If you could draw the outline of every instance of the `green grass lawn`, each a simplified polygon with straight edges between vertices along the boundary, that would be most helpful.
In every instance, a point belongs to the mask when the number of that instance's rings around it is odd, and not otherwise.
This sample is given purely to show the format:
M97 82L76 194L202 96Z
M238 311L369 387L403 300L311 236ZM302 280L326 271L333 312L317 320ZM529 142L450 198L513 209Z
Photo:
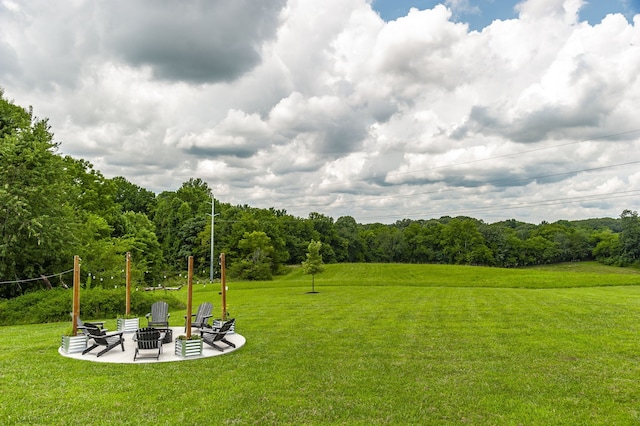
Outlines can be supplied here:
M309 294L312 279L296 270L271 282L229 283L228 307L247 343L241 350L224 356L174 363L117 365L74 360L58 355L60 336L69 323L0 327L0 423L5 424L157 424L166 425L263 424L580 425L632 425L640 423L640 275L637 270L604 267L590 262L553 267L512 270L434 265L331 265L315 279L316 294ZM202 301L212 301L219 312L219 285L194 286L194 309ZM182 325L184 312L171 312L172 325ZM115 330L115 319L108 319L107 326ZM178 296L187 298L183 288Z

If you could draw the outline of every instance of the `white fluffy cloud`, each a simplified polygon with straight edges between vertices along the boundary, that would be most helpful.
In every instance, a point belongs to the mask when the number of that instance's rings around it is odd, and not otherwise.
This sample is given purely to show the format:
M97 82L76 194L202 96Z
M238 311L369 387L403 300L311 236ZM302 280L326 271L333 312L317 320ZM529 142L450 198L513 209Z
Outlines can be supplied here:
M313 210L337 218L349 214L361 222L385 222L463 214L492 221L510 218L533 222L619 215L624 208L638 209L640 128L635 117L640 98L640 14L631 23L621 14L610 15L594 26L578 20L583 0L526 0L517 5L518 19L497 21L477 32L451 18L456 11L474 12L469 1L447 1L428 10L415 9L394 21L385 23L366 0L197 1L186 4L173 1L119 1L104 3L79 0L67 3L0 1L0 84L6 97L23 106L32 105L37 116L48 117L63 152L90 161L108 177L120 175L152 191L175 190L192 176L205 179L222 202L281 208L303 217Z

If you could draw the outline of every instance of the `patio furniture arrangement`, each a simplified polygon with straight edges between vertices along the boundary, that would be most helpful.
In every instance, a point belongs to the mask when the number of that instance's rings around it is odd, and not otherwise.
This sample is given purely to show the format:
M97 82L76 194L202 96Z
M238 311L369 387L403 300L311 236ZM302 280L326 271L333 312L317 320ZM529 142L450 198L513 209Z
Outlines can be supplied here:
M204 343L205 343L218 350L222 352L229 347L235 348L236 346L225 338L227 334L235 322L234 318L223 323L223 325L219 328L201 329L200 333ZM215 343L221 342L227 345L227 348L223 348Z
M84 350L82 353L84 355L99 346L103 346L106 348L97 354L97 358L110 350L120 345L123 351L125 350L124 345L123 331L108 333L93 324L85 323L84 326L88 332L87 337L93 340L93 345Z
M210 328L209 320L212 316L213 306L211 302L205 302L200 304L197 310L197 314L192 314L192 320L191 327L200 329L205 328ZM187 330L187 317L185 314L185 333Z
M169 324L168 320L171 314L168 311L168 304L163 301L159 301L152 304L151 308L151 312L145 315L148 321L148 327L168 328Z
M142 356L139 356L141 350L148 351L146 350L153 351L150 356L143 356L145 357L159 359L162 349L164 335L158 329L151 327L139 329L135 332L134 340L136 342L136 346L134 356L134 361Z

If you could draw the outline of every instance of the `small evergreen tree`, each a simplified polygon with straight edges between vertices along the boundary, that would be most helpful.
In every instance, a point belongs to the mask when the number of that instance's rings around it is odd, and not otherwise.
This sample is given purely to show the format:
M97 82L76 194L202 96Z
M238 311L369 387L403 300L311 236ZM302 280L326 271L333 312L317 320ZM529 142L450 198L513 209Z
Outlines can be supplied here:
M322 255L320 254L320 250L322 243L319 241L312 240L308 246L307 260L302 262L303 273L312 275L312 289L311 293L316 293L315 288L314 282L315 278L315 274L320 273L324 270Z

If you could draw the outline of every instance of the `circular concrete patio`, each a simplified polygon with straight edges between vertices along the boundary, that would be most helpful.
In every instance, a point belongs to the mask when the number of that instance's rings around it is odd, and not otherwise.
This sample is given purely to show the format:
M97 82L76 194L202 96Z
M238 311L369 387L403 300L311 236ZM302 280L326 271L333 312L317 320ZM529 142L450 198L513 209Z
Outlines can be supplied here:
M153 358L145 358L149 351L142 353L143 358L138 357L135 362L134 359L136 344L133 339L134 333L124 333L124 352L119 345L99 357L96 355L105 347L97 347L83 356L81 352L68 354L63 352L62 347L58 349L59 353L63 356L80 360L87 361L110 363L134 363L138 364L163 362L184 361L195 360L232 353L244 346L246 340L243 336L236 333L232 334L227 334L225 338L236 346L235 348L228 346L221 342L217 343L225 350L222 352L204 343L202 355L183 358L175 354L175 338L180 335L184 335L184 327L171 327L174 338L172 342L164 344L159 359Z

